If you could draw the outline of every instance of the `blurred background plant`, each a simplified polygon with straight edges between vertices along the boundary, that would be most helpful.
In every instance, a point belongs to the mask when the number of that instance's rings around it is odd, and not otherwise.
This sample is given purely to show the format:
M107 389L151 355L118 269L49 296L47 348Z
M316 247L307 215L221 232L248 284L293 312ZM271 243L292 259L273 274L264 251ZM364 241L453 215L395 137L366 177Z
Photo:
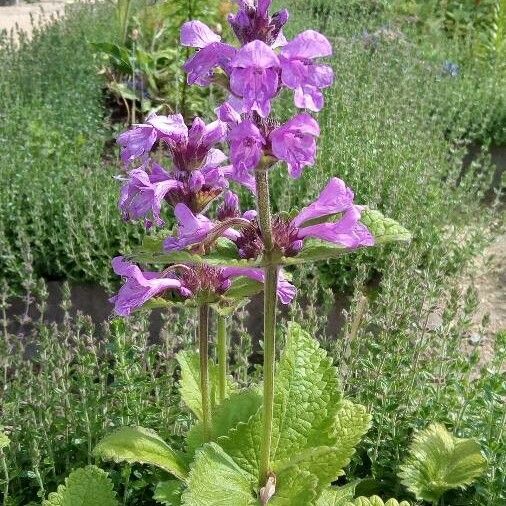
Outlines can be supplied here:
M101 72L106 76L107 88L112 95L120 99L124 107L128 124L140 121L144 115L154 111L168 113L181 112L185 118L190 118L206 109L206 105L209 99L209 91L204 89L190 90L181 67L189 53L179 45L179 27L186 21L201 17L219 33L227 13L223 8L223 3L218 0L188 0L176 2L169 0L159 2L148 0L118 0L115 4L118 32L114 42L92 42L92 46L105 57L105 65Z

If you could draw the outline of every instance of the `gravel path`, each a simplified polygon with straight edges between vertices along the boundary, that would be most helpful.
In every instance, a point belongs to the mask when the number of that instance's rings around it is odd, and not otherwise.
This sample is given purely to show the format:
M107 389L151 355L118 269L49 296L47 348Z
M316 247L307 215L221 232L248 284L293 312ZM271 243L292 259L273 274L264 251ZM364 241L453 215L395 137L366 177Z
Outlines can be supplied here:
M52 14L59 12L63 12L66 1L62 0L58 1L44 1L34 3L22 3L12 6L0 6L0 31L4 29L8 30L15 29L16 25L22 30L30 34L32 29L32 26L30 17L33 16L36 25L40 18L47 18Z

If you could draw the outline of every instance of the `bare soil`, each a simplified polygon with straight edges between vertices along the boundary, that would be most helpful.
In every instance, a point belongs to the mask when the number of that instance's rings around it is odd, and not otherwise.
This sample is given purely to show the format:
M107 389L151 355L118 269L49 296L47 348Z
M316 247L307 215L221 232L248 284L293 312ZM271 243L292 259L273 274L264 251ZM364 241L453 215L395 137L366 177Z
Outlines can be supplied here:
M57 1L53 0L45 0L35 3L26 3L20 2L16 5L10 6L0 6L0 31L4 30L19 29L30 35L32 31L32 22L31 17L36 27L40 22L50 18L51 15L58 13L63 13L65 4L69 1L61 0Z

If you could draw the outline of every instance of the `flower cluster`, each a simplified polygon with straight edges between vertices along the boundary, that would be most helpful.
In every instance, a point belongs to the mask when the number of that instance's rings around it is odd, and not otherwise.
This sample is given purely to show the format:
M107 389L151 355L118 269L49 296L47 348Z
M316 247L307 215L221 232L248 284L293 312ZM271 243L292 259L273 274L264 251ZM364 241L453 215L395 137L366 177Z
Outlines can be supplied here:
M119 206L124 219L144 219L147 227L163 225L162 206L172 207L178 224L175 233L164 240L162 249L168 254L184 250L204 256L212 251L218 240L226 239L235 246L238 259L259 260L266 250L256 210L241 212L238 196L229 189L230 183L238 183L256 194L255 172L271 170L277 162L285 162L290 177L299 178L306 167L314 165L317 153L316 141L321 129L312 114L321 110L324 104L323 90L333 83L333 70L318 60L332 55L331 43L318 32L307 30L290 40L285 39L283 28L289 17L286 10L270 14L271 0L238 0L238 11L229 16L229 22L238 40L237 47L222 41L221 37L200 21L188 21L181 28L181 44L197 50L184 65L189 83L201 86L215 84L225 87L229 95L226 101L216 109L217 120L207 125L197 117L189 129L180 114L166 116L150 115L145 122L120 135L121 157L128 170L121 192ZM360 221L362 207L355 204L353 192L338 178L332 178L317 199L294 217L274 216L272 222L272 241L278 258L297 256L310 238L343 248L353 249L374 244L373 236ZM154 297L182 299L204 296L209 300L226 296L235 278L244 277L260 282L264 281L264 271L256 268L178 264L168 266L162 273L146 272L118 257L113 262L115 272L127 280L113 301L119 314L128 314ZM293 94L295 107L303 110L284 123L271 116L273 99L287 91ZM278 294L280 302L289 303L295 295L295 289L281 273L278 282ZM208 213L212 203L221 196L223 201L211 218ZM170 168L161 166L168 157ZM226 155L220 147L229 146Z

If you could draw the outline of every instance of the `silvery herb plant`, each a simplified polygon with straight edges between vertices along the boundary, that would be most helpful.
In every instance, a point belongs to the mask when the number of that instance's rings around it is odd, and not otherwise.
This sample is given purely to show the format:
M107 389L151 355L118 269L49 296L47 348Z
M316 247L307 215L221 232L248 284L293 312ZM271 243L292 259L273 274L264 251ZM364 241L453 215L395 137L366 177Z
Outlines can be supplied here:
M399 224L356 202L354 194L339 177L332 177L315 201L294 213L272 215L268 175L274 170L287 170L287 177L297 178L315 162L320 131L315 115L325 106L322 90L333 84L333 69L319 60L333 55L330 42L320 33L308 29L288 42L282 33L289 16L286 10L270 14L271 0L238 0L239 10L228 18L239 44L230 46L201 21L189 21L181 27L181 44L197 50L184 65L189 84L200 86L219 85L226 89L229 97L216 111L217 118L209 124L196 117L189 128L180 114L164 116L154 114L118 137L122 159L127 169L118 204L125 220L143 220L152 233L132 256L113 258L113 269L126 281L112 300L117 314L126 317L141 308L183 304L194 306L199 318L199 353L183 352L178 356L181 368L181 396L197 420L187 435L185 452L175 451L154 432L140 427L123 427L104 438L95 449L95 455L104 459L151 464L167 472L168 479L158 484L153 498L164 504L194 506L299 505L384 504L378 497L354 499L354 486L333 487L371 421L364 407L343 399L335 366L314 338L293 322L289 327L279 363L275 361L277 303L290 304L297 293L283 267L332 258L386 242L410 240L409 233ZM241 390L227 375L227 321L232 312L254 294L264 291L263 383ZM292 93L297 113L281 123L272 112L272 102L282 93ZM212 308L217 316L217 364L209 358L209 315ZM242 210L238 195L231 190L234 184L243 186L255 196L256 209ZM170 233L164 227L164 214L172 209L178 226ZM145 264L153 265L152 270L141 270ZM385 504L392 506L398 504L393 498Z

